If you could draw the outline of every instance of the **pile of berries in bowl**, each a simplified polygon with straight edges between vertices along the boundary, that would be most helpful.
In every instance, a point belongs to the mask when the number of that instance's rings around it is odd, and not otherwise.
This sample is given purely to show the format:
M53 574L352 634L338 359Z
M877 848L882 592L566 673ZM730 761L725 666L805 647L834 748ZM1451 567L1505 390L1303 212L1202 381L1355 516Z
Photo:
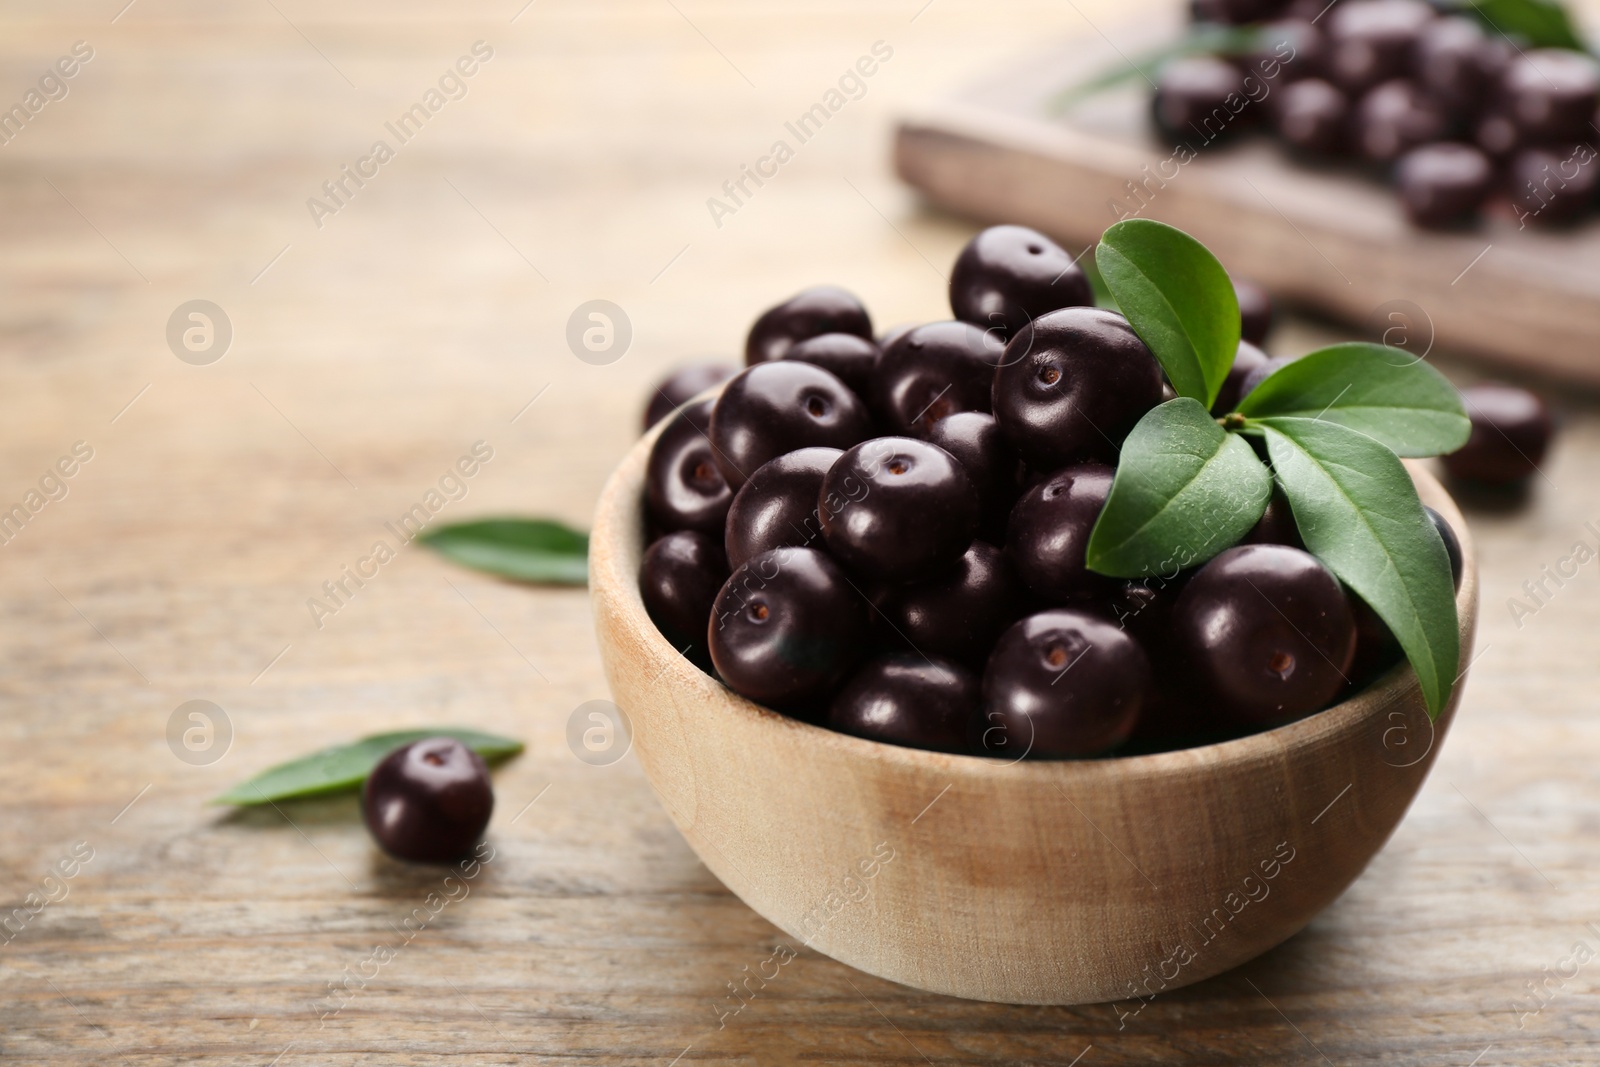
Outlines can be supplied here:
M644 606L661 634L685 656L754 703L839 731L896 745L1011 760L1081 758L1187 747L1273 728L1330 707L1407 658L1434 714L1456 681L1460 543L1441 515L1423 507L1401 457L1447 453L1466 441L1469 424L1456 391L1430 367L1383 345L1342 344L1290 361L1274 361L1241 338L1240 300L1222 266L1188 235L1153 221L1129 220L1104 234L1095 261L1121 311L1097 306L1087 276L1068 253L1041 233L1015 225L987 228L964 248L950 273L952 320L896 329L876 339L865 307L841 289L812 288L761 314L749 333L745 367L712 399L694 399L665 417L650 451L644 496L648 543L638 578Z
M1511 0L1493 13L1487 5L1451 7L1410 0L1193 0L1197 43L1215 42L1218 52L1183 55L1163 67L1153 99L1153 115L1162 135L1195 149L1265 126L1294 154L1312 161L1349 160L1390 173L1407 216L1420 227L1442 228L1469 223L1493 201L1525 226L1569 223L1590 213L1597 203L1596 155L1600 139L1600 64L1584 50L1560 6L1540 0ZM1505 8L1529 9L1528 17L1509 20Z

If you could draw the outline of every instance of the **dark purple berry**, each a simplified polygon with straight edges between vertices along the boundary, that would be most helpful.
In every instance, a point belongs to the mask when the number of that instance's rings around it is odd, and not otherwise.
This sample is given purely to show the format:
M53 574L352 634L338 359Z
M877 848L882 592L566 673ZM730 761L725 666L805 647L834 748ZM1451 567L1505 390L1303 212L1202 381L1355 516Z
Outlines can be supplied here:
M721 544L707 534L691 531L679 531L660 538L651 544L645 552L640 571L640 591L647 613L665 638L690 660L703 668L710 664L706 633L714 599L730 574Z
M1247 89L1259 82L1266 82L1271 92L1297 80L1319 76L1322 72L1327 46L1324 34L1319 24L1303 18L1281 18L1257 28L1255 41L1244 51L1226 56L1247 76ZM1263 100L1269 111L1274 105L1269 95Z
M1241 540L1239 544L1271 544L1303 549L1304 545L1287 498L1280 488L1274 485L1270 499L1260 519Z
M1234 361L1224 380L1212 409L1218 415L1232 412L1244 395L1241 391L1243 383L1251 373L1265 366L1269 359L1265 352L1249 341L1240 341Z
M1088 570L1084 557L1089 537L1110 492L1114 474L1113 468L1099 464L1084 464L1061 468L1025 492L1012 511L1007 536L1007 549L1023 582L1040 600L1057 605L1099 597L1111 588L1111 580Z
M948 293L955 318L996 332L1002 339L1011 336L1036 317L1067 306L1093 306L1093 292L1087 277L1068 252L1040 232L1022 226L1004 225L987 228L970 240L955 260Z
M924 581L894 588L879 608L892 634L919 652L982 666L999 634L1023 613L1025 591L1008 558L998 547L975 540L958 561Z
M1368 92L1357 101L1351 116L1351 138L1356 151L1370 161L1382 163L1392 162L1414 148L1440 139L1448 128L1448 119L1440 107L1408 80L1395 79L1382 83Z
M1462 396L1471 424L1470 438L1460 449L1441 460L1450 476L1464 481L1492 486L1509 486L1523 482L1537 472L1548 448L1554 428L1548 408L1538 396L1526 390L1503 384L1486 384L1462 389Z
M1436 20L1424 28L1417 41L1413 58L1413 75L1420 86L1453 115L1463 118L1476 114L1487 98L1502 65L1477 21L1469 17L1450 17Z
M709 626L710 653L717 672L730 688L754 702L781 709L801 708L825 697L862 657L868 637L868 604L835 563L821 552L812 549L787 547L762 553L735 570L716 598Z
M715 459L728 485L736 491L763 463L791 451L812 446L847 448L868 437L871 431L870 415L861 400L836 376L809 363L782 360L749 367L726 385L712 410L710 433Z
M733 363L707 362L681 367L657 384L648 402L644 418L644 429L648 429L665 416L706 390L730 378L739 371Z
M909 322L911 323L901 323L887 329L878 336L877 341L880 351L908 332L917 327L919 323Z
M1278 369L1294 361L1294 357L1269 357L1266 362L1248 371L1240 382L1239 391L1241 400L1252 392L1263 381Z
M791 346L782 358L813 364L833 373L863 400L869 398L872 379L880 350L876 342L853 334L843 333L829 333L802 340Z
M870 339L873 335L870 317L858 299L846 290L831 286L820 286L805 290L764 312L753 325L747 338L745 356L747 365L781 359L795 342L824 334L842 332Z
M983 753L1013 760L1025 754L1037 758L1072 758L1099 755L1126 741L1152 694L1152 668L1145 653L1131 636L1100 618L1081 611L1051 610L1027 617L1013 625L998 641L983 677Z
M1324 707L1344 686L1355 649L1356 633L1350 605L1338 580L1313 555L1281 545L1257 545L1229 548L1205 565L1186 586L1174 611L1173 632L1196 688L1214 701L1220 712L1241 723L1265 729L1288 722Z
M664 428L654 445L648 462L646 490L647 509L652 522L664 533L688 528L715 536L720 535L733 493L722 473L707 432L713 401L708 399L683 407Z
M818 501L825 474L842 453L841 449L814 447L801 449L779 456L760 467L736 494L728 512L724 542L728 565L734 569L761 552L784 546L822 548Z
M1600 103L1600 64L1584 53L1561 48L1545 48L1522 53L1511 60L1501 79L1505 110L1527 140L1537 142L1588 141L1596 135L1590 124Z
M894 653L871 660L851 676L832 700L827 725L844 733L903 746L951 753L966 752L978 732L981 686L979 678L968 669L946 660L909 653Z
M1250 101L1246 93L1245 77L1236 66L1218 57L1206 55L1190 55L1171 60L1160 72L1152 105L1152 113L1157 127L1165 136L1187 143L1206 143L1226 139L1259 121L1261 109Z
M416 741L389 754L374 767L362 787L362 814L369 832L383 850L397 859L422 863L449 863L467 854L480 839L492 814L494 799L488 769L482 757L455 738L437 737Z
M1332 81L1347 92L1358 95L1385 81L1404 76L1409 72L1412 55L1423 32L1437 17L1433 9L1421 0L1341 0L1325 18L1328 41L1327 67Z
M1379 676L1401 660L1403 651L1393 632L1374 610L1352 592L1347 595L1356 629L1356 649L1347 673L1349 683L1346 688L1349 693L1363 689Z
M1426 228L1448 227L1472 219L1493 190L1494 172L1490 159L1476 147L1460 143L1438 142L1417 147L1401 157L1397 166L1395 180L1402 206L1413 223Z
M1282 140L1294 150L1311 157L1331 157L1343 154L1347 148L1351 106L1348 96L1339 88L1320 78L1307 78L1283 87L1273 113L1274 128Z
M1443 515L1432 507L1424 505L1423 509L1439 534L1444 544L1450 565L1454 589L1459 590L1463 572L1463 558L1460 542L1455 532Z
M1559 148L1538 147L1521 149L1512 157L1508 170L1507 183L1512 204L1520 224L1563 225L1584 217L1595 203L1597 183L1596 149L1589 144L1576 144Z
M994 534L1003 539L1007 516L1020 491L1021 463L1014 449L1001 432L993 416L977 412L958 412L934 423L927 433L927 440L951 453L968 473L978 491L982 518L980 529Z
M1163 662L1170 657L1170 621L1178 598L1193 572L1179 571L1174 573L1116 582L1104 599L1091 605L1087 609L1102 610L1114 624L1137 639L1154 662Z
M910 330L885 347L877 363L872 390L872 404L885 425L898 434L921 435L934 423L957 411L989 412L991 383L1003 348L998 338L969 323L949 321L926 324Z
M1232 281L1241 316L1241 340L1255 346L1262 345L1271 329L1275 315L1274 303L1269 293L1256 282L1234 277Z
M971 543L980 519L978 493L973 481L955 458L939 447L911 438L887 437L868 441L849 449L834 463L823 480L819 506L825 543L834 556L856 573L888 582L905 582L927 577L959 559Z
M1130 430L1149 409L1160 402L1164 374L1154 356L1119 313L1097 308L1070 308L1049 313L1022 330L1007 344L1000 369L993 379L993 412L1003 431L1027 463L1045 469L1088 459L1111 459Z

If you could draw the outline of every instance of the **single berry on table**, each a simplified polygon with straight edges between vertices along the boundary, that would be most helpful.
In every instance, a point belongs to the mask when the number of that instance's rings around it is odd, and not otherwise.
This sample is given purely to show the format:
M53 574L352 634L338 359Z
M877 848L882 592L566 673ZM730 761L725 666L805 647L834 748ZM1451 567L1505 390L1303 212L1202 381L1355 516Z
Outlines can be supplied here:
M1292 149L1310 157L1330 157L1343 154L1348 147L1351 104L1345 92L1322 78L1307 78L1283 87L1273 112L1274 128L1281 139Z
M1421 0L1340 0L1327 14L1328 53L1327 64L1330 80L1349 93L1360 94L1388 80L1405 76L1409 72L1414 51L1424 31L1437 17L1433 9Z
M1500 79L1506 112L1527 140L1546 143L1590 140L1596 135L1590 124L1600 103L1600 63L1584 53L1562 48L1546 48L1523 52L1512 59Z
M418 740L389 754L375 766L364 783L361 796L363 819L373 838L384 851L397 859L422 863L449 863L467 854L480 839L493 811L494 797L488 769L482 757L455 738L439 737Z
M1534 147L1518 150L1512 157L1508 169L1507 184L1514 211L1522 225L1533 223L1544 226L1569 224L1592 210L1596 198L1597 178L1596 148L1587 144L1574 144L1558 148Z
M1492 383L1462 389L1462 396L1471 425L1470 438L1459 450L1441 458L1445 469L1453 477L1466 482L1495 486L1510 486L1524 482L1537 472L1548 448L1554 428L1550 413L1544 402L1532 392L1512 386Z
M1495 174L1492 162L1482 151L1471 145L1447 142L1437 142L1416 147L1400 158L1396 170L1396 186L1402 206L1411 220L1419 226L1427 228L1449 227L1472 219L1493 190Z
M1358 153L1374 163L1390 163L1414 148L1440 139L1448 129L1448 119L1441 108L1408 79L1394 79L1378 85L1357 100L1351 116L1351 138Z
M1229 138L1252 126L1260 118L1260 108L1248 102L1236 111L1237 101L1247 100L1245 77L1233 64L1215 56L1191 55L1172 60L1161 70L1152 104L1152 113L1157 126L1166 136L1188 142L1208 143Z

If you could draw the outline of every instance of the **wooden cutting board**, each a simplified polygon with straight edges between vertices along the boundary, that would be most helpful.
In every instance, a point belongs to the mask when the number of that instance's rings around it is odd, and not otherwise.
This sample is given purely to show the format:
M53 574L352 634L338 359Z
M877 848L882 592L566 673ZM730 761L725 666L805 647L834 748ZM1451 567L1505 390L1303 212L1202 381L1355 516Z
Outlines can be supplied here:
M1156 134L1147 115L1151 86L1137 78L1057 112L1051 101L1064 89L1119 65L1142 48L1174 39L1180 25L1156 22L1056 44L949 98L903 117L895 138L895 165L900 177L939 205L985 221L1029 224L1074 247L1088 247L1117 219L1137 215L1177 225L1209 245L1231 272L1259 281L1277 297L1358 324L1366 334L1421 351L1436 343L1505 366L1600 386L1600 215L1571 230L1522 228L1508 203L1494 204L1479 227L1459 232L1434 233L1411 227L1382 177L1348 167L1315 168L1293 160L1265 135L1189 158Z

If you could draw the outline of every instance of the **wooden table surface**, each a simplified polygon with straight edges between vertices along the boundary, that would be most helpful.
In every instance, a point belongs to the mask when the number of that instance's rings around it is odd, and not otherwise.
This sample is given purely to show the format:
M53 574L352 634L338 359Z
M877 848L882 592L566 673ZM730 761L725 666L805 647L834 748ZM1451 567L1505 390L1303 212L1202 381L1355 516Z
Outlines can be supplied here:
M320 621L307 608L479 440L494 452L440 519L513 511L585 522L606 473L628 446L651 380L677 360L736 351L753 314L804 285L831 280L859 291L882 323L944 317L943 272L972 226L923 210L890 179L885 150L895 110L956 85L1049 34L1087 33L1119 4L956 0L764 4L666 0L385 5L76 0L0 12L0 100L19 100L79 40L94 53L0 153L0 510L42 504L1 548L0 911L47 904L0 948L0 1062L150 1064L490 1063L1513 1064L1600 1062L1600 882L1599 562L1589 561L1518 625L1506 602L1600 529L1600 411L1564 391L1565 431L1524 509L1474 513L1484 588L1478 656L1457 725L1413 811L1362 879L1300 936L1238 971L1156 999L1126 1020L1110 1007L1020 1008L920 995L805 951L721 1029L729 987L788 940L727 893L682 843L631 758L594 768L566 746L568 716L604 692L585 593L504 585L408 549ZM498 772L492 858L464 890L376 855L348 798L230 815L205 800L267 764L370 731L428 724L475 726L525 738L528 752ZM706 206L880 39L894 49L864 90L718 226ZM634 338L624 357L603 367L579 361L563 340L570 313L597 297L625 308ZM178 360L165 335L175 308L198 298L223 308L234 336L223 358L202 366ZM190 699L222 707L234 736L218 760L191 766L168 745L169 720ZM407 143L385 130L480 41L493 52ZM306 202L382 138L396 151L319 226ZM1304 349L1315 330L1291 323L1276 347Z

